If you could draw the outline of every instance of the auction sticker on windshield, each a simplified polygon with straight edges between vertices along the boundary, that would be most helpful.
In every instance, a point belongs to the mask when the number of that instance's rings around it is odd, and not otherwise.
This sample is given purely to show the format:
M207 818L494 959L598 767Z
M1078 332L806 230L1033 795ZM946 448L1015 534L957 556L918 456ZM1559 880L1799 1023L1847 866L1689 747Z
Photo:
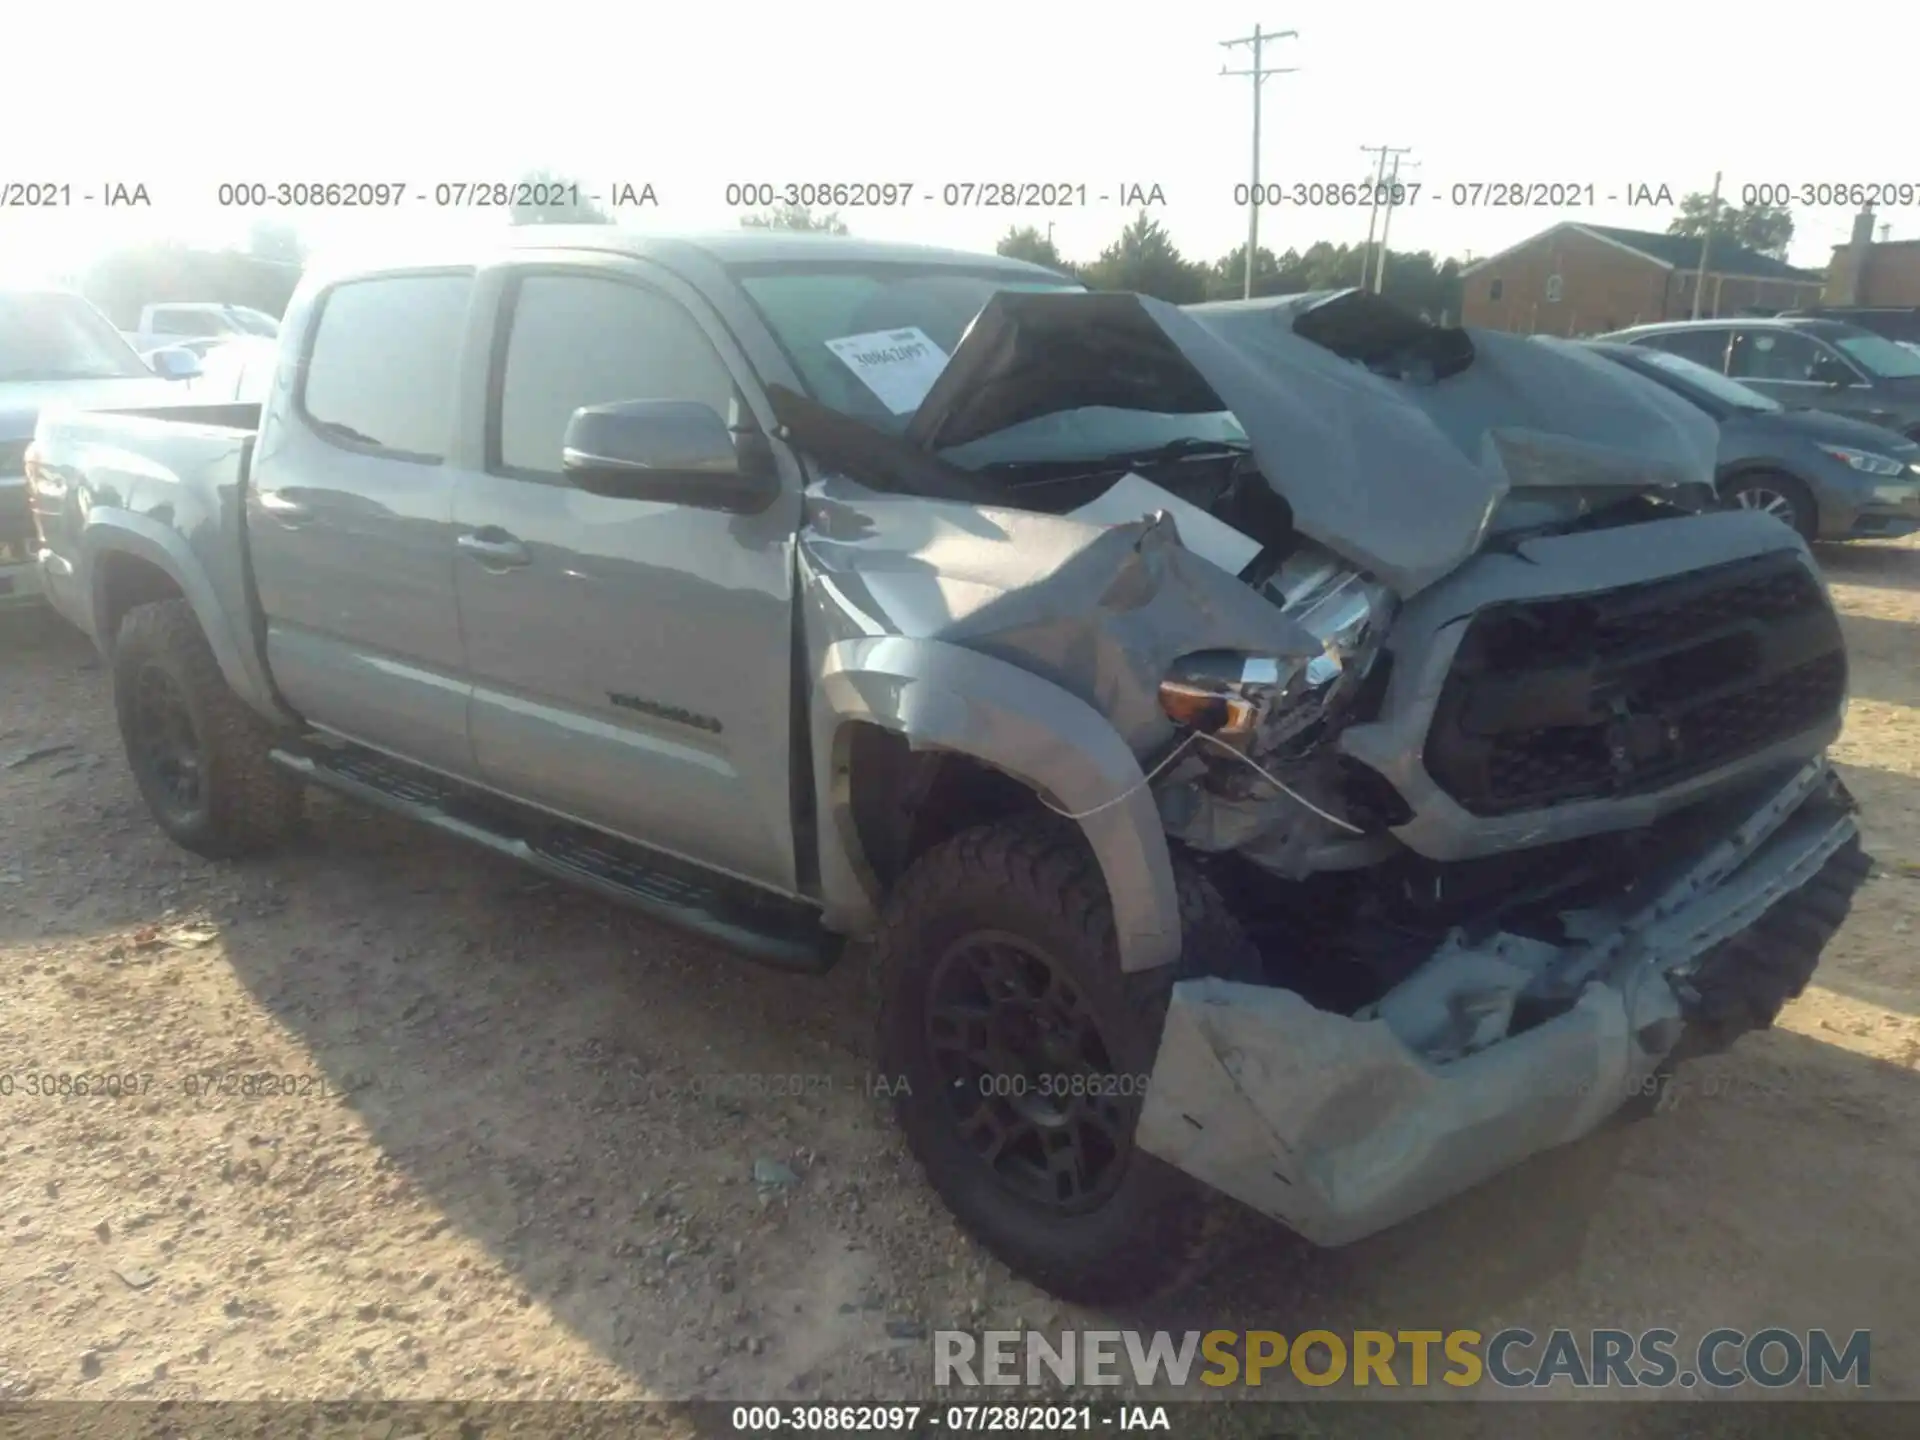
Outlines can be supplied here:
M874 332L827 340L825 344L894 415L908 414L917 409L949 360L948 355L917 326L900 329Z

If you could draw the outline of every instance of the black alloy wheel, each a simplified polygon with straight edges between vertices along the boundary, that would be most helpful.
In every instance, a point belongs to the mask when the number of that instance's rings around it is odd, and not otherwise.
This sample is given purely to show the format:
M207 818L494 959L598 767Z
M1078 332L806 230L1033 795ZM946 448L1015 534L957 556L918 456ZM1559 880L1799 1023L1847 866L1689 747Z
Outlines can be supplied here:
M1112 1052L1084 991L1042 947L1009 932L981 931L962 937L935 962L926 992L926 1041L954 1119L967 1145L1004 1185L1024 1197L1065 1215L1096 1207L1110 1198L1124 1172L1141 1098L1116 1073Z

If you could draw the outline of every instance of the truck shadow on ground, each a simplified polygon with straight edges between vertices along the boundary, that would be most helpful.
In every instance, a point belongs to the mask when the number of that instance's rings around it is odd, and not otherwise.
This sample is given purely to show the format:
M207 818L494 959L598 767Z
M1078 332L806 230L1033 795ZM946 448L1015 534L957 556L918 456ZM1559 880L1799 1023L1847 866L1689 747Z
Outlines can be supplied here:
M881 1105L858 1093L861 995L852 973L811 980L768 973L695 941L663 934L592 898L547 890L503 862L375 818L324 805L306 858L312 942L289 949L260 945L241 924L226 936L241 979L350 1095L373 1140L420 1194L500 1259L534 1300L650 1387L688 1384L708 1337L688 1315L723 1313L722 1326L771 1326L780 1339L763 1360L729 1359L700 1389L721 1396L765 1396L769 1379L801 1392L845 1355L782 1367L802 1328L871 1357L901 1353L863 1328L899 1318L928 1329L993 1325L999 1301L972 1313L981 1253L957 1238L889 1133ZM1843 1174L1891 1148L1914 1115L1913 1073L1782 1031L1706 1063L1674 1112L1546 1154L1391 1232L1338 1251L1317 1251L1250 1215L1239 1256L1199 1292L1122 1321L1157 1328L1491 1327L1502 1315L1549 1323L1613 1323L1662 1299L1669 1324L1762 1324L1769 1305L1807 1305L1857 1264L1903 1264L1905 1239L1858 1222L1863 1239L1843 1260L1805 1230L1807 1212L1845 1210L1852 1185L1885 1187L1893 1177ZM657 1216L634 1203L676 1183L696 1209L679 1280L648 1255ZM688 1082L702 1075L835 1075L839 1087L797 1097L696 1096ZM1850 1139L1824 1173L1776 1136L1789 1119L1828 1129L1839 1114ZM761 1204L750 1177L760 1154L795 1164L803 1183L772 1206ZM1760 1256L1782 1231L1799 1233L1804 1262L1791 1280ZM990 1289L1029 1317L1046 1302L989 1263ZM1102 1317L1062 1307L1060 1325L1097 1325ZM1720 1197L1710 1223L1697 1208L1701 1184ZM1712 1271L1702 1275L1702 1232L1711 1224Z

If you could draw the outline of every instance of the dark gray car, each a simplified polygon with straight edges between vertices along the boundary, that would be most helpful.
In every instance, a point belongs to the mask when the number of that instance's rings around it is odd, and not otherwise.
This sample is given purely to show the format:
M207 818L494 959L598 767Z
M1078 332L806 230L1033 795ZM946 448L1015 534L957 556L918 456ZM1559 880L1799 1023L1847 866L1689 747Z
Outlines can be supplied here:
M1597 340L1586 346L1654 381L1713 416L1720 425L1717 478L1721 495L1736 506L1772 512L1810 540L1893 538L1920 531L1920 444L1885 428L1819 411L1788 409L1751 388L1665 350Z
M1920 439L1920 353L1863 327L1829 319L1780 317L1768 319L1726 319L1641 326L1598 337L1676 354L1737 381L1791 409L1814 409L1889 428L1913 439Z

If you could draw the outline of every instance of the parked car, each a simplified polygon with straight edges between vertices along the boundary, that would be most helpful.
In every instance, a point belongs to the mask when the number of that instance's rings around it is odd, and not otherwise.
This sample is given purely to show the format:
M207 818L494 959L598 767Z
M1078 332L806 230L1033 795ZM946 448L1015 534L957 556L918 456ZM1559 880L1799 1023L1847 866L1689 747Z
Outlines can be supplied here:
M156 404L180 398L168 379L156 374L126 343L105 317L79 294L55 289L0 288L0 605L29 602L40 593L34 558L38 548L23 461L40 412L51 405Z
M1901 537L1920 529L1920 444L1881 427L1819 411L1789 409L1748 387L1666 350L1597 340L1588 347L1696 404L1719 423L1718 480L1721 496L1734 505L1775 515L1811 541Z
M137 350L144 352L185 342L216 341L239 336L275 337L280 323L271 316L254 308L215 302L168 302L147 305L142 309L137 326L128 338Z
M1920 355L1870 330L1830 319L1777 318L1680 322L1640 326L1596 338L1665 350L1721 373L1791 408L1817 409L1843 415L1920 439Z
M1209 1185L1328 1245L1375 1232L1596 1125L1684 1057L1767 1023L1807 981L1866 870L1852 803L1824 756L1841 723L1848 666L1840 627L1805 543L1775 519L1714 504L1715 426L1692 405L1578 346L1434 327L1358 291L1184 309L1005 259L815 235L652 236L602 227L532 227L403 266L308 275L293 300L265 405L46 416L33 446L51 594L106 652L131 771L158 826L200 855L251 857L287 835L309 783L391 809L780 965L819 971L864 938L879 1001L877 1072L935 1191L1010 1266L1064 1297L1114 1303L1177 1285L1219 1231Z

